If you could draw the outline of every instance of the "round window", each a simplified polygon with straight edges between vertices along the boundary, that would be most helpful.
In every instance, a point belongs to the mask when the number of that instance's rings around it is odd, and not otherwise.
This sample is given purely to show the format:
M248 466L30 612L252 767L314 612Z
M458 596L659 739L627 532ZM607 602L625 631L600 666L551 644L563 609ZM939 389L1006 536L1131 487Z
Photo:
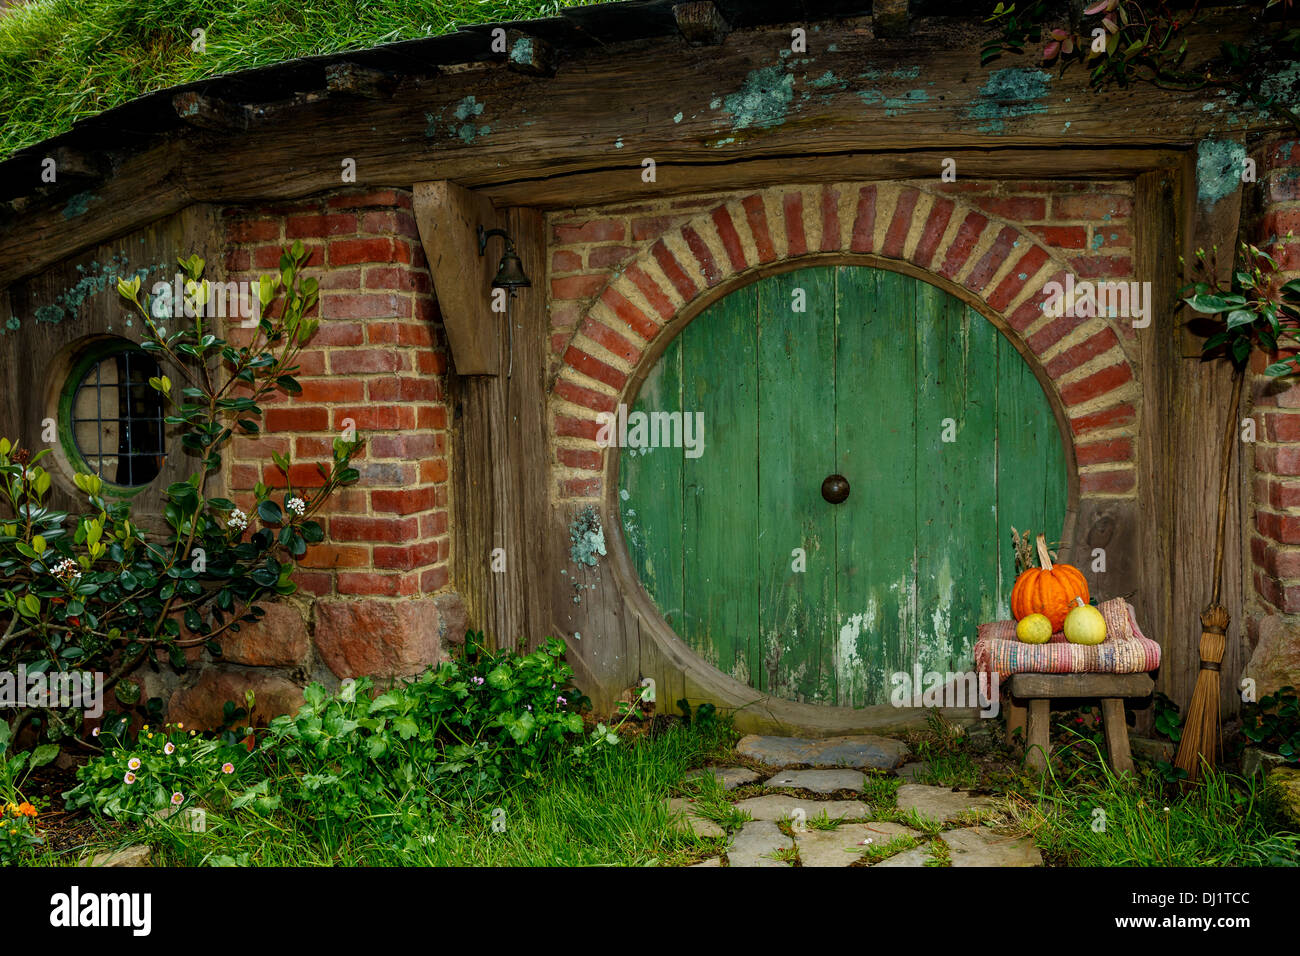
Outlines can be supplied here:
M63 443L78 470L90 471L109 483L126 488L141 488L159 475L166 458L163 398L148 382L162 374L156 360L133 343L121 340L96 344L79 355L66 384L61 404Z

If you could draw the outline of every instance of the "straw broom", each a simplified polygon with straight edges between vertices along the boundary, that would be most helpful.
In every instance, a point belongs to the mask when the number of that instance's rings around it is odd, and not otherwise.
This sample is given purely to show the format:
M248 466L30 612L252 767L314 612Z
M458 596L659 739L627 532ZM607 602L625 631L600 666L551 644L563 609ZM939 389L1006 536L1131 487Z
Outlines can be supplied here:
M1228 485L1233 451L1237 440L1237 418L1244 381L1244 369L1234 369L1233 397L1225 428L1221 461L1212 596L1209 604L1201 613L1202 631L1199 643L1200 668L1184 723L1183 732L1173 764L1187 772L1189 782L1197 781L1203 764L1211 769L1215 766L1220 748L1220 694L1221 664L1224 655L1229 614L1220 602L1221 595Z

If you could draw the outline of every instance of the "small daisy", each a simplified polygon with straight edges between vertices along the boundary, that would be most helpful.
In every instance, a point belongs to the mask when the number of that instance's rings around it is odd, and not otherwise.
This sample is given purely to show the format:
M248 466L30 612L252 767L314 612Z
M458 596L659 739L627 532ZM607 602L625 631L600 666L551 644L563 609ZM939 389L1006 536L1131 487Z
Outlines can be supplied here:
M287 509L300 517L305 514L306 506L306 502L302 499L298 497L293 497L286 504Z
M100 734L100 729L101 728L97 727L92 730L92 736L97 738Z
M234 772L234 767L233 763L228 762L223 765L221 769L223 774L230 774Z
M141 765L140 759L136 758L131 758L128 762L128 768L132 771L138 770Z
M135 773L127 772L124 776L123 780L126 784L130 785L135 783L137 779Z
M171 802L173 806L178 806L185 801L182 792L174 792L171 797Z
M164 747L164 753L168 755L173 754L176 748L170 741Z

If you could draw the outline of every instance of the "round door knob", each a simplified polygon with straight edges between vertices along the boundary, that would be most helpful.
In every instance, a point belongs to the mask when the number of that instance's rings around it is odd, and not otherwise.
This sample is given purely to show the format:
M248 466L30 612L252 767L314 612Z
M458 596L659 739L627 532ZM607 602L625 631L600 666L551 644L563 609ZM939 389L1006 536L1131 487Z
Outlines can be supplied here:
M846 478L838 474L832 474L825 478L821 487L821 494L826 501L832 504L838 504L847 499L850 491L850 485Z

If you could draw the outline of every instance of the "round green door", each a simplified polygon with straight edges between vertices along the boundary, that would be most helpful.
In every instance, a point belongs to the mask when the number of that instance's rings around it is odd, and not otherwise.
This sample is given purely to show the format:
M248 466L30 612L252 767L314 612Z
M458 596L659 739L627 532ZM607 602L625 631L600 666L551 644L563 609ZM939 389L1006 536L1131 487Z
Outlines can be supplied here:
M644 587L673 630L716 668L764 692L791 700L849 706L887 703L895 673L967 671L979 622L1007 616L1014 566L1010 529L1032 529L1059 540L1067 504L1066 470L1059 429L1042 388L1019 353L987 319L939 288L903 274L868 267L811 267L762 279L711 305L672 342L646 380L619 433L621 518L630 553ZM835 505L822 496L823 480L834 473L848 479L849 496Z

